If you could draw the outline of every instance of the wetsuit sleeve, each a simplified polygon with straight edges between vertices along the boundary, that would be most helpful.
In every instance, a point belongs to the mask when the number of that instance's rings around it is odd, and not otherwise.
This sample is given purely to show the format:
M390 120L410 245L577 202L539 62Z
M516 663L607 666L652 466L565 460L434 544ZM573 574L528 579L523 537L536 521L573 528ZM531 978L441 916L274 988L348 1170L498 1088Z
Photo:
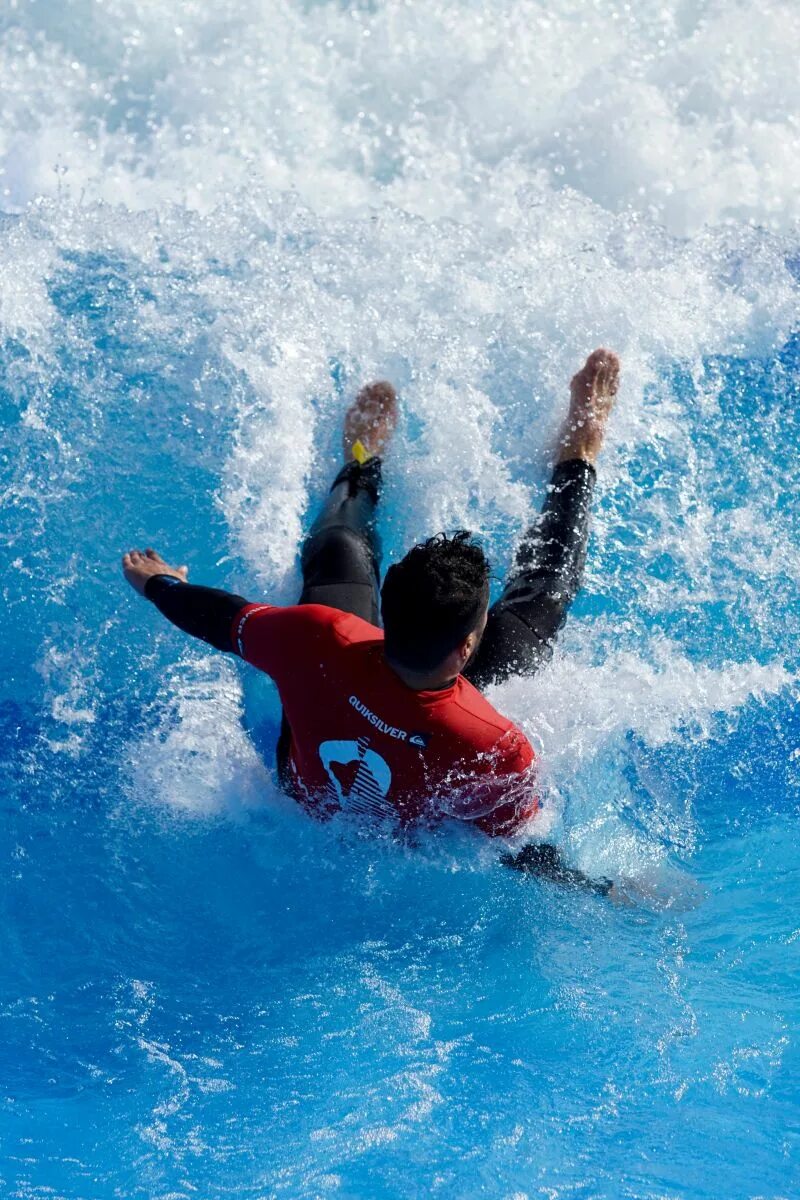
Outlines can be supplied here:
M150 578L147 582L144 593L147 599L151 600L163 615L180 629L224 652L236 652L232 634L234 618L249 603L241 596L221 590L189 584L172 576L161 575Z
M567 865L557 847L548 843L530 843L516 854L507 854L500 857L503 864L524 873L547 879L566 887L588 891L598 895L606 896L613 890L613 881L606 877L592 878L576 868Z

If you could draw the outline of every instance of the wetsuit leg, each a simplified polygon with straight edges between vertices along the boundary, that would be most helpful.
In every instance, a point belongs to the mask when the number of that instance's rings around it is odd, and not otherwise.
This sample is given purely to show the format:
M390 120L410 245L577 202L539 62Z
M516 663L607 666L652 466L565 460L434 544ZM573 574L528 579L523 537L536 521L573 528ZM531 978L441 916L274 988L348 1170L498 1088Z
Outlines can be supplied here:
M375 625L380 623L379 571L380 545L376 529L376 511L381 485L381 460L375 456L362 465L354 461L346 465L337 476L320 514L312 526L301 552L303 586L299 604L322 604L351 613ZM284 790L292 791L288 762L291 739L291 731L284 713L276 749L278 775Z
M550 658L555 640L582 580L588 537L590 509L595 480L595 469L583 460L575 459L558 464L555 468L541 514L526 532L518 549L510 577L500 598L491 609L485 633L476 655L464 673L477 688L520 674L531 674Z
M356 615L376 625L380 622L379 580L380 546L375 526L376 510L381 484L381 461L373 457L366 464L349 463L338 474L321 513L313 524L301 554L303 588L299 602L324 604Z

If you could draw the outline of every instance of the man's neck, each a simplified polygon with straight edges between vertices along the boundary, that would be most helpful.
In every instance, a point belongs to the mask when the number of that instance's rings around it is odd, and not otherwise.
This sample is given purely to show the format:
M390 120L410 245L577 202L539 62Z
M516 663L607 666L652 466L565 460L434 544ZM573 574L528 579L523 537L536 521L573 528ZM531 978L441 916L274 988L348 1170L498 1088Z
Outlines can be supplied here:
M457 680L457 675L453 675L450 670L427 673L414 671L401 667L387 659L387 664L406 686L415 691L427 691L442 690L452 685Z

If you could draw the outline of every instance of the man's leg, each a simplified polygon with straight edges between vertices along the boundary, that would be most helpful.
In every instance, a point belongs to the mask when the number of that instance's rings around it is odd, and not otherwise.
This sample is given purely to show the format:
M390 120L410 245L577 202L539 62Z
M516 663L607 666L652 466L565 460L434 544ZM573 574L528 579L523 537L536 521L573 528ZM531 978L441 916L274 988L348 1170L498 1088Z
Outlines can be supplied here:
M376 529L376 513L381 484L381 454L393 435L397 421L397 398L392 384L382 381L368 385L361 390L346 414L343 437L345 464L337 476L321 512L315 521L301 551L303 586L298 604L322 604L351 613L373 624L380 621L379 592L380 545ZM284 785L288 782L287 767L291 733L284 715L277 747L278 773Z
M561 450L542 513L524 535L508 582L499 600L490 611L487 627L477 653L464 673L479 689L517 674L531 674L551 656L555 639L581 583L586 554L590 511L595 479L594 463L602 446L606 424L618 385L619 361L612 352L597 349L572 379L570 409L561 444Z
M381 460L375 456L362 465L353 460L340 471L333 485L322 511L314 523L303 547L301 557L303 582L299 604L322 604L354 614L373 624L379 623L379 576L380 546L376 530L376 510L381 486Z
M379 623L379 572L380 546L376 530L376 511L381 485L381 455L391 439L397 424L397 400L395 390L389 382L379 381L362 388L345 416L343 434L344 466L337 476L322 511L314 523L303 547L301 557L303 587L299 602L323 604L349 612L375 624Z

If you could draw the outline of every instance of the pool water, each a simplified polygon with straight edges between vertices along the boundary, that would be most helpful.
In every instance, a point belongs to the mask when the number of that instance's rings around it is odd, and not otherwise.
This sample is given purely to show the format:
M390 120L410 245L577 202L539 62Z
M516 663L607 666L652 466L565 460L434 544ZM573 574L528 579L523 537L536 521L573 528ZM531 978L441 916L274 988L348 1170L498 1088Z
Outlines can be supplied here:
M0 755L4 772L0 888L0 1195L27 1198L501 1197L505 1200L786 1200L800 1196L799 546L798 75L799 10L791 3L584 0L356 4L174 0L11 0L0 11L0 534L5 661L0 680ZM286 604L298 593L297 545L335 470L344 404L366 378L392 377L403 396L403 422L387 469L381 528L387 561L436 529L466 526L481 533L501 581L520 529L541 500L570 374L601 343L621 353L623 386L601 469L586 580L552 662L535 680L513 680L490 694L537 746L553 837L584 870L630 879L647 898L630 909L511 874L488 843L447 827L400 844L343 822L317 826L278 793L273 762L279 706L268 680L182 636L123 585L120 553L145 543L190 568L191 579Z

